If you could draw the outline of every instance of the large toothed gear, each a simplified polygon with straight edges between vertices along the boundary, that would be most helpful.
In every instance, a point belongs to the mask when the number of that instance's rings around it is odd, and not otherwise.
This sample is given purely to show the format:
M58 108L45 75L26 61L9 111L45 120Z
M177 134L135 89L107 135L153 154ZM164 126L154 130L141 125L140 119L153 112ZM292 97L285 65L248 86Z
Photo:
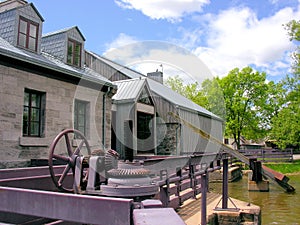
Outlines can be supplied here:
M150 175L150 171L144 168L120 168L118 169L112 169L107 172L110 178L111 177L125 178L142 177L148 176Z
M111 149L109 150L105 153L105 170L108 171L112 170L113 169L117 169L118 167L118 161L119 155L115 150Z
M132 163L120 162L117 168L113 168L107 171L108 180L106 185L102 185L100 189L101 189L103 195L109 196L122 197L137 197L137 198L153 196L159 191L158 185L151 179L150 174L150 170L144 168L141 164L137 163ZM108 157L108 159L113 159L114 155Z

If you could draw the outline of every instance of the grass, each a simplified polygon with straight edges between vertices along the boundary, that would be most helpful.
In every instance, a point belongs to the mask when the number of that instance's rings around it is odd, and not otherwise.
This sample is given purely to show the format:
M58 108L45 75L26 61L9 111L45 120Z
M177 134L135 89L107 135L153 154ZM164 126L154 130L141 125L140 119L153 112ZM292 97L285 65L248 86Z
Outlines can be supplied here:
M300 173L300 160L295 160L295 161L288 163L281 163L283 162L277 163L265 163L264 165L276 171L280 172L284 174L299 173Z

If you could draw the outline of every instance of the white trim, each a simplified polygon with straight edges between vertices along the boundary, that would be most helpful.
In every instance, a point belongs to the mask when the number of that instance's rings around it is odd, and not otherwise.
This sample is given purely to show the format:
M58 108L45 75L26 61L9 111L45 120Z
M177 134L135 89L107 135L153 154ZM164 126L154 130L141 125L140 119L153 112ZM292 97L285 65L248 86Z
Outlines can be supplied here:
M150 105L148 105L141 103L136 103L136 110L140 112L148 113L149 114L154 115L155 110L154 106Z

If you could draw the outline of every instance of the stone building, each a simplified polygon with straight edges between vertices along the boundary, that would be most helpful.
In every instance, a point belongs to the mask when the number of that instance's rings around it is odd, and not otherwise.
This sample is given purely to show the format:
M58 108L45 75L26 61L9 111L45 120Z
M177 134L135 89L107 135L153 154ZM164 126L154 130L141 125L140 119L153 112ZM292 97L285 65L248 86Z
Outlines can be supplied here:
M91 69L84 66L84 45L85 39L77 27L62 30L42 37L43 18L33 4L20 0L9 0L0 3L0 168L19 166L28 166L31 159L48 158L49 146L54 138L63 128L74 128L83 132L89 141L92 148L110 148L111 98L116 91L116 85Z
M145 75L84 49L85 38L77 26L42 35L43 18L33 4L22 0L8 0L0 3L0 158L0 168L20 166L28 166L32 159L47 159L50 145L55 136L63 129L72 128L80 130L87 138L92 149L105 149L112 148L118 151L123 159L131 160L135 157L149 155L188 155L197 152L218 152L221 146L213 144L201 136L182 120L208 133L221 141L223 136L223 120L163 85L163 74L159 72L150 73ZM76 146L76 138L71 142Z

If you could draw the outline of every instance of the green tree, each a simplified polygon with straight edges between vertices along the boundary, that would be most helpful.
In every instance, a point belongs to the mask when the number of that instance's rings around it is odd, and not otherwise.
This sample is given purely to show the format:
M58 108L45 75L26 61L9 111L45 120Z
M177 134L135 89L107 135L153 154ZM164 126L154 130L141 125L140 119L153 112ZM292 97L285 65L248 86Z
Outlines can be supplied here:
M173 77L167 77L169 78L165 81L165 85L169 87L173 90L182 95L184 95L185 91L185 87L183 83L183 79L181 78L177 75Z
M204 96L206 97L207 101L206 106L205 104L206 109L210 111L221 118L225 121L226 117L226 109L223 92L219 84L220 80L217 76L212 79L207 79L202 82L201 86L201 90Z
M222 88L226 107L226 124L225 135L233 137L236 143L238 148L240 148L240 142L241 136L245 136L248 139L257 139L263 137L265 134L265 129L261 126L262 110L265 106L267 97L268 87L266 83L266 74L254 71L251 67L246 67L240 70L237 68L231 70L227 76L219 80L220 87Z
M207 108L207 104L208 106L206 95L205 97L203 93L201 90L200 86L197 82L190 84L186 84L185 86L183 79L177 75L174 77L170 77L166 80L165 84L173 90L185 97L189 99L199 105L205 108Z
M293 62L292 67L292 74L286 76L282 82L282 85L284 89L284 94L281 106L276 115L271 120L272 124L272 128L270 133L270 137L276 140L279 147L284 148L288 146L295 146L299 148L300 144L300 92L300 52L299 41L300 43L300 21L293 20L286 24L285 26L288 32L291 41L295 43L296 47L295 51L292 55Z
M273 124L271 133L271 137L273 137L280 148L285 148L289 146L291 147L295 147L299 148L300 142L300 131L299 126L300 128L299 120L300 110L299 105L292 104L287 107L283 108L276 117L272 120Z
M271 125L270 138L275 140L277 144L280 148L295 147L299 149L300 143L300 86L299 75L294 74L285 77L282 82L278 83L282 86L282 92L280 97L278 98L280 102L276 108L274 108L274 114L271 120Z
M299 81L300 69L300 48L299 44L300 40L300 20L296 21L297 20L291 20L290 22L285 25L285 27L287 31L290 38L290 41L294 42L296 45L296 49L294 53L292 55L293 63L292 68L294 77L295 76Z
M278 114L282 108L283 103L284 105L285 99L286 91L285 91L283 81L276 83L274 81L270 81L267 85L268 88L267 95L266 103L262 109L261 113L260 111L261 117L261 126L269 133L272 127L272 121L274 117L278 116ZM266 138L268 138L268 134L266 134Z

